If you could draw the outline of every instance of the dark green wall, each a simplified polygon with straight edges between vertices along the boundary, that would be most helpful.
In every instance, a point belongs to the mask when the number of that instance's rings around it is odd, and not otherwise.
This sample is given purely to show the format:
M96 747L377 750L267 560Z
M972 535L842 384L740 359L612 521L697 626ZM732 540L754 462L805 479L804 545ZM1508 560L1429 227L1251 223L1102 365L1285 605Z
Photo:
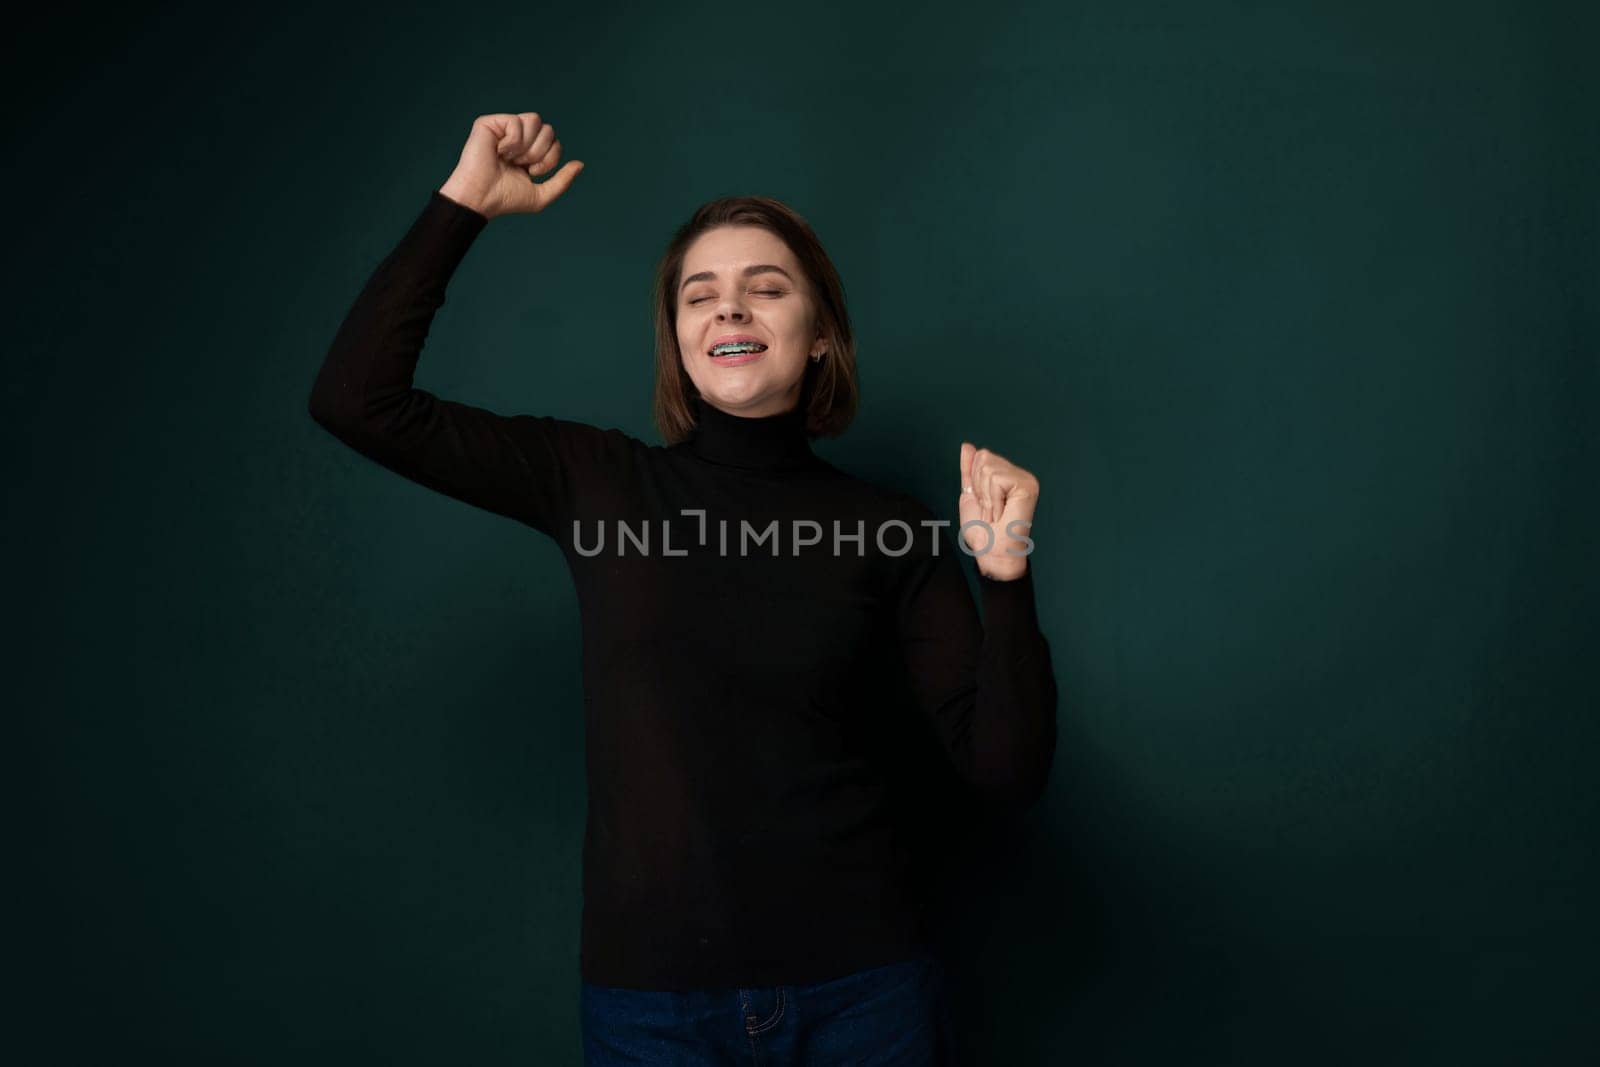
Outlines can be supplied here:
M1024 820L955 854L944 899L964 1043L981 1064L1569 1063L1596 1043L1597 587L1597 88L1579 61L1600 27L1588 4L935 5L922 10L678 4L616 20L598 6L230 12L192 6L104 21L67 5L34 14L6 46L10 345L4 384L13 713L24 723L20 975L32 995L9 1062L378 1063L576 1063L582 735L573 589L552 541L408 483L348 451L306 416L309 384L351 298L451 168L475 114L537 109L588 168L551 212L493 221L455 278L417 382L457 400L616 425L649 439L650 270L669 233L700 201L732 191L777 195L811 219L843 271L859 336L865 405L853 431L820 451L841 466L906 487L953 517L957 443L970 437L1038 473L1040 606L1061 682L1060 751L1047 799Z

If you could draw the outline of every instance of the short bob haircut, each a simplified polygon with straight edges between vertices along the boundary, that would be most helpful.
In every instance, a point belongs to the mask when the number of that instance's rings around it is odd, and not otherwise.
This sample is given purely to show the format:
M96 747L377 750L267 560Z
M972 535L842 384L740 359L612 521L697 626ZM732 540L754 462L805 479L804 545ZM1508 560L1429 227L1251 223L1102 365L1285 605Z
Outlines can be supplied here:
M854 341L840 277L810 225L793 209L776 199L754 196L721 197L703 204L675 233L657 267L654 283L655 354L656 370L653 407L655 425L669 446L691 437L695 428L692 400L699 394L682 363L676 332L677 298L685 255L692 243L707 231L724 226L745 225L764 228L782 240L796 258L807 280L819 332L829 345L819 361L807 359L798 404L805 412L808 437L837 436L852 422L859 400Z

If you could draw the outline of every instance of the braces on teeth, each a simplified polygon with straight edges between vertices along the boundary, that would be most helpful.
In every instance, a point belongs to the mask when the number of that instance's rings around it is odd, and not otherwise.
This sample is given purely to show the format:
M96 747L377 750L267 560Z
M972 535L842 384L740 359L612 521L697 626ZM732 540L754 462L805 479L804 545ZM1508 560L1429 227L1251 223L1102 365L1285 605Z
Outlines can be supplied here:
M761 351L767 347L756 342L733 342L714 345L710 354L714 356L736 354Z

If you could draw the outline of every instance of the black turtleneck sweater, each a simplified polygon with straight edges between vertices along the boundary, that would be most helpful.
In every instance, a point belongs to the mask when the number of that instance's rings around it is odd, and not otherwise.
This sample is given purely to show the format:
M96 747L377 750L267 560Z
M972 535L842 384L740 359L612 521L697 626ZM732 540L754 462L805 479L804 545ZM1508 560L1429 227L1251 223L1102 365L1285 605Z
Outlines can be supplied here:
M813 453L800 411L754 419L731 415L696 398L696 433L673 447L648 444L624 432L548 416L503 416L413 387L413 372L448 281L488 219L434 191L408 231L372 274L337 333L309 397L311 417L351 448L406 478L554 537L573 575L581 613L588 808L583 855L582 978L600 985L664 989L805 984L904 958L926 946L922 897L910 874L905 829L893 816L892 767L899 754L916 749L910 731L929 731L974 800L1019 810L1041 794L1055 749L1056 681L1035 610L1032 569L1010 582L975 576L985 616L981 624L953 528L913 497L854 478Z

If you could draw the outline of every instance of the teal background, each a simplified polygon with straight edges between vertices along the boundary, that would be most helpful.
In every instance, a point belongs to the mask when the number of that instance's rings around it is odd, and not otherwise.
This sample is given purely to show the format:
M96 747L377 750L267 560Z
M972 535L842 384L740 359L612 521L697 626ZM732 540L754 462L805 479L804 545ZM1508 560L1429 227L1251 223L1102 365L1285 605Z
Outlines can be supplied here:
M980 1064L1568 1064L1596 1048L1597 572L1597 87L1580 62L1600 28L1590 5L1104 2L1060 5L528 7L88 10L62 4L25 15L5 49L10 321L5 377L10 708L22 731L14 973L25 987L10 1063L93 1063L152 1053L168 1063L578 1063L577 944L583 793L576 601L557 547L534 532L406 482L344 448L306 415L311 380L352 298L451 169L476 114L539 110L588 169L548 213L492 221L457 274L422 359L418 385L498 410L558 414L651 436L649 274L672 229L711 196L752 191L791 202L815 225L844 276L860 343L864 406L854 428L818 451L845 468L903 486L954 517L959 440L984 443L1038 474L1039 608L1061 682L1060 748L1047 797L1027 817L953 851L944 896L963 1045Z

